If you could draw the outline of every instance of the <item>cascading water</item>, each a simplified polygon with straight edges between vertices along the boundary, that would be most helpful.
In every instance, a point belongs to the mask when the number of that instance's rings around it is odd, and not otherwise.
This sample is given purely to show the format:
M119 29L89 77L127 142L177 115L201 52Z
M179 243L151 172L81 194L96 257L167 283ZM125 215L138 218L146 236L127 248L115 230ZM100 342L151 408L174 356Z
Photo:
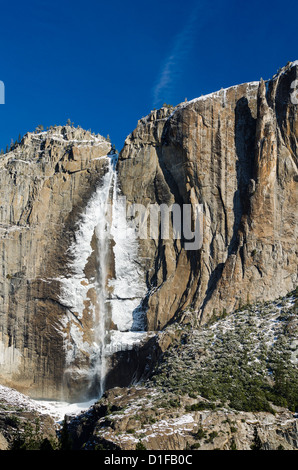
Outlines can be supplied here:
M144 324L144 312L141 305L147 291L143 276L139 269L138 242L134 227L127 224L125 202L119 193L116 173L117 154L112 154L106 157L108 165L102 180L81 216L73 245L68 249L72 259L70 277L60 279L61 285L60 301L68 308L68 315L64 322L64 330L68 331L65 340L67 355L67 365L65 373L71 377L85 377L86 386L94 396L100 397L105 389L105 379L109 364L109 358L113 353L129 349L146 335ZM84 341L84 313L87 303L92 312L93 320L93 342ZM85 272L86 265L95 249L97 260L97 269L93 279L87 279ZM90 292L92 288L96 294L96 300L90 308ZM84 361L78 358L86 356L90 358L89 362L82 365ZM92 242L96 238L96 249Z
M108 170L104 178L103 185L100 192L101 196L97 209L99 216L99 222L95 228L95 233L97 242L98 260L98 273L96 286L98 307L98 318L95 319L95 343L98 347L94 362L94 375L93 379L98 389L99 396L102 396L104 389L104 384L106 372L106 356L105 352L107 340L107 333L109 313L107 302L108 297L107 284L107 270L110 244L111 222L111 206L110 202L113 195L112 191L114 187L114 182L116 179L116 173L115 169L117 157L113 155L110 159Z

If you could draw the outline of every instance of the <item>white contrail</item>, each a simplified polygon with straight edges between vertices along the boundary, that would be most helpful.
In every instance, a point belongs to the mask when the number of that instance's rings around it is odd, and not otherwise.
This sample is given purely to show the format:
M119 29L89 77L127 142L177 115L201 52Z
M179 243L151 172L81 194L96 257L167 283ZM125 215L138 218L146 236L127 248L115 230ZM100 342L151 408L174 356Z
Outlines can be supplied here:
M197 4L188 21L180 33L176 37L171 51L163 65L156 84L153 89L153 106L159 105L161 100L165 94L169 92L175 81L181 69L181 63L187 56L191 50L196 29L199 9ZM201 3L200 7L202 7Z
M195 34L207 18L205 4L205 2L201 2L196 4L187 22L182 30L175 38L173 46L161 69L156 83L152 90L153 98L153 106L155 107L161 104L161 100L165 99L165 95L169 95L175 83L175 81L183 68L183 62L188 56L191 51L193 45ZM210 6L208 12L210 14Z

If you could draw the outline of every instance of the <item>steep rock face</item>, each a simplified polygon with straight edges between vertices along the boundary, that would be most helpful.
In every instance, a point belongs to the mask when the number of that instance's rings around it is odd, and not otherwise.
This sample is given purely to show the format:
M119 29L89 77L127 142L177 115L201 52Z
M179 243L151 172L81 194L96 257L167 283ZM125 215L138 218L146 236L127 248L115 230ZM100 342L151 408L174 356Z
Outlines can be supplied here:
M163 238L159 226L155 237L131 238L132 230L120 244L121 212L114 187L112 217L116 217L112 242L108 246L98 243L96 231L105 227L97 213L98 187L109 190L111 144L100 136L68 126L26 135L20 144L0 159L0 247L2 258L0 280L0 382L36 397L81 399L83 394L92 388L92 377L106 375L106 387L126 386L150 370L154 362L167 345L157 345L151 334L148 344L138 341L139 347L129 351L141 331L140 313L146 312L147 330L154 333L175 319L183 319L192 311L202 324L213 314L232 310L243 302L272 299L289 292L297 284L297 132L297 105L293 99L292 85L297 76L297 63L286 67L270 81L243 84L184 103L174 108L161 108L140 120L134 132L127 138L117 164L117 182L129 205L192 205L201 204L203 208L203 243L200 249L186 250L187 237L174 239L171 222L169 238ZM99 345L108 328L111 353L105 364L98 364ZM109 323L97 328L108 302ZM97 290L99 280L106 292L100 304ZM125 351L117 349L119 345L127 347Z
M18 389L35 397L60 398L62 393L75 393L75 391L63 390L64 385L67 350L74 341L72 324L79 325L86 343L91 344L93 320L90 307L86 301L82 318L76 318L76 313L60 302L61 278L71 274L68 267L69 255L67 251L75 236L75 225L81 210L85 207L106 169L106 156L111 150L111 144L100 136L94 136L89 132L67 126L53 128L47 132L27 133L19 145L0 159L0 250L2 258L0 280L0 369L1 383ZM87 352L77 353L78 361L81 367L89 363ZM87 280L94 275L94 267L90 258ZM94 294L90 288L89 299Z
M297 76L297 63L291 63L268 82L254 82L232 87L182 104L173 109L163 108L140 120L136 129L127 139L119 158L118 169L121 188L130 204L192 204L202 204L204 213L203 232L203 244L200 250L185 250L185 240L162 239L160 231L156 239L148 238L140 241L141 258L147 278L148 293L147 306L147 324L150 331L159 329L191 307L199 312L200 321L204 322L215 312L229 311L248 301L271 299L289 292L297 282L297 165L298 109L293 99L292 85Z

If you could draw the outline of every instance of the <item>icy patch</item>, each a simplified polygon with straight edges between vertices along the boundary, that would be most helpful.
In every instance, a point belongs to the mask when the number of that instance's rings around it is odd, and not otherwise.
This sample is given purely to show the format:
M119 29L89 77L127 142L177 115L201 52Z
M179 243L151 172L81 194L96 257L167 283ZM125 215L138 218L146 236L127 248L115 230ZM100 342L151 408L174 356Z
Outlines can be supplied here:
M169 119L178 111L187 107L188 106L197 102L204 101L211 98L215 98L222 97L224 105L226 104L226 95L229 90L238 88L242 85L247 85L249 91L249 88L253 88L259 85L260 81L253 81L255 82L250 82L238 85L234 85L230 87L222 89L212 93L204 95L201 96L185 102L177 106L167 119Z
M102 136L96 136L91 134L88 139L78 139L72 138L74 139L68 138L64 134L58 133L52 133L49 131L41 131L43 132L33 133L31 134L31 138L40 140L40 138L46 137L54 141L56 141L62 143L77 144L80 146L89 145L91 144L96 146L101 145L109 145L109 142L105 140Z
M189 431L193 429L194 422L195 422L194 418L191 414L187 414L179 417L175 419L163 419L154 424L150 426L151 433L143 438L144 441L148 440L154 437L158 437L163 434L169 436L173 434L184 436L184 433Z
M114 185L111 236L114 241L114 247L113 247L115 266L115 278L111 280L109 284L112 289L112 294L110 300L113 321L117 326L118 330L123 331L140 329L144 329L144 324L143 320L144 312L142 312L140 303L146 294L147 288L142 276L139 266L138 241L134 226L129 224L126 219L126 214L125 199L118 196L117 178L115 175Z
M23 409L27 411L36 412L42 414L48 415L58 422L64 419L65 415L74 416L89 409L94 404L94 400L88 402L78 403L71 403L55 401L36 400L32 399L16 390L0 385L0 401L10 405L19 409Z
M213 92L209 94L198 97L190 101L186 102L180 107L184 107L199 101L205 101L206 99L223 96L225 99L227 91L232 90L230 89L235 89L240 88L241 84L240 85L236 85ZM251 82L242 84L242 85L246 85L249 87L254 87L259 85L259 81L253 81L255 82Z
M92 161L105 159L109 158L109 155L105 155L103 156L92 158Z
M104 223L104 218L103 209L107 200L112 179L113 174L108 170L104 176L102 184L96 189L95 193L89 202L84 213L81 216L75 236L75 241L68 251L68 253L71 257L73 261L69 264L69 268L72 274L67 278L60 279L62 284L60 296L60 302L78 315L78 318L81 318L85 306L84 303L87 299L87 292L91 287L95 287L95 283L90 284L84 273L87 262L93 251L91 244L96 228L100 223Z
M6 387L2 385L0 385L0 400L7 403L7 404L21 408L25 408L32 411L40 409L38 407L38 406L35 401L31 399L25 395L19 392L14 389Z
M123 332L115 330L111 332L110 341L107 348L107 353L111 354L122 351L129 350L133 350L134 346L139 345L143 341L149 336L148 332L142 331L144 332L134 332L130 331L128 332Z
M95 399L87 402L77 403L73 403L54 401L39 400L35 400L39 413L43 414L47 414L54 418L58 422L64 419L65 415L74 417L78 415L83 412L87 411L95 402Z

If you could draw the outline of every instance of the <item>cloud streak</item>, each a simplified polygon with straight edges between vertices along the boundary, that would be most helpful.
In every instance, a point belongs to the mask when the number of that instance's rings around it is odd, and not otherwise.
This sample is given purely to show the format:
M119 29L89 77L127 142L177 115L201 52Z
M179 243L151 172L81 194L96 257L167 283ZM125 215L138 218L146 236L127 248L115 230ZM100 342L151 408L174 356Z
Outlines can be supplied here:
M196 29L199 12L199 8L196 6L183 29L175 38L173 46L161 69L156 83L152 90L153 98L153 106L158 106L165 95L169 95L173 88L175 82L179 75L180 75L183 61L188 57L193 45L194 35L197 29Z

